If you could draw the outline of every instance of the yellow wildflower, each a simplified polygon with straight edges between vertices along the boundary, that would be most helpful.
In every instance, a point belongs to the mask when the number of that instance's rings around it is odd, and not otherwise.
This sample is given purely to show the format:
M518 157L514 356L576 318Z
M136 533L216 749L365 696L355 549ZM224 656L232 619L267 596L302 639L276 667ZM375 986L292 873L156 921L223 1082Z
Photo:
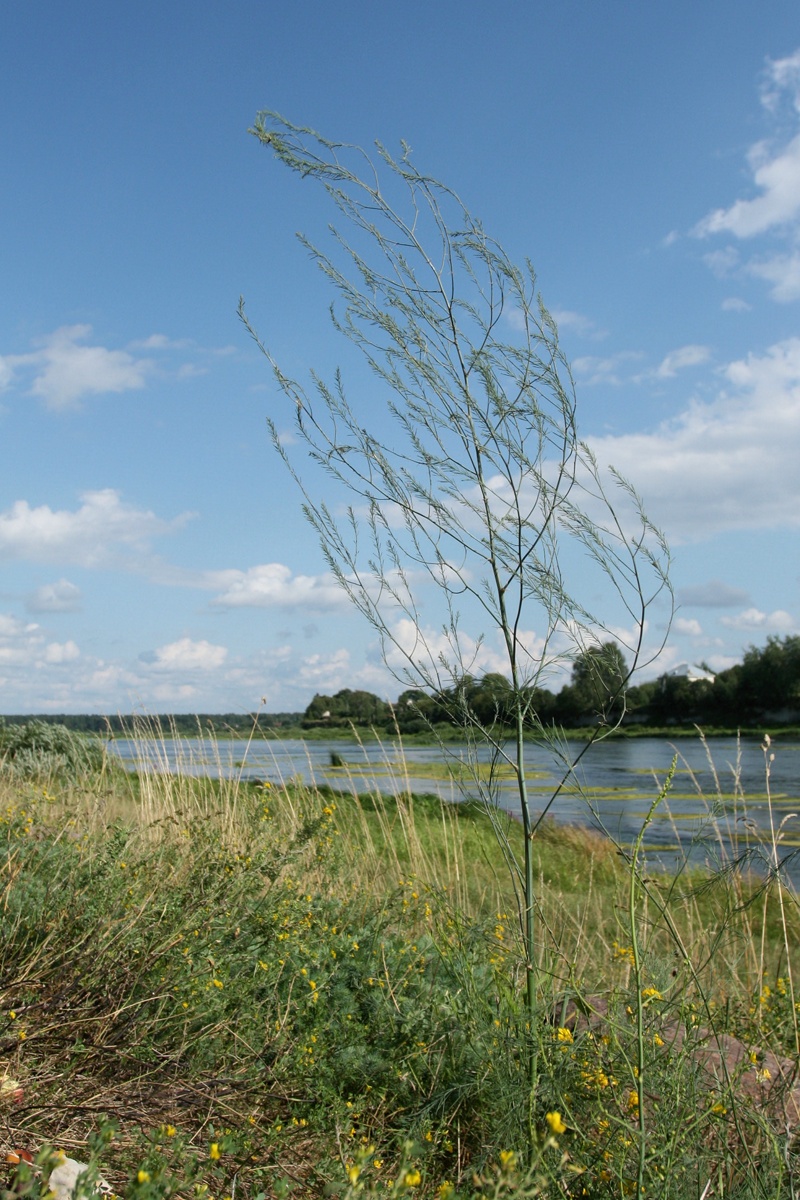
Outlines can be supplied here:
M551 1133L555 1135L565 1133L568 1127L565 1125L559 1112L547 1112L545 1119Z

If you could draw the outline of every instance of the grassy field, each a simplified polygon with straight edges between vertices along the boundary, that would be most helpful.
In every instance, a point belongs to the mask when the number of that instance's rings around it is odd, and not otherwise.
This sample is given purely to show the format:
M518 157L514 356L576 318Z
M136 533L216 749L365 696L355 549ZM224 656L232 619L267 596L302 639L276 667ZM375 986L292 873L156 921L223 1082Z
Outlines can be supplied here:
M29 755L23 769L0 768L0 834L3 862L0 955L0 1114L6 1146L58 1148L101 1167L120 1195L253 1198L278 1196L551 1197L793 1197L794 1080L783 1076L797 1056L797 900L775 874L764 887L728 866L716 873L651 877L617 847L587 831L543 824L537 834L540 1014L532 1029L526 1015L516 890L492 822L477 804L448 805L431 796L357 795L333 779L329 788L282 787L154 774L126 775L107 762L54 762L39 769ZM521 844L521 827L503 819L501 832L512 851ZM524 1064L533 1045L538 1083L531 1097Z

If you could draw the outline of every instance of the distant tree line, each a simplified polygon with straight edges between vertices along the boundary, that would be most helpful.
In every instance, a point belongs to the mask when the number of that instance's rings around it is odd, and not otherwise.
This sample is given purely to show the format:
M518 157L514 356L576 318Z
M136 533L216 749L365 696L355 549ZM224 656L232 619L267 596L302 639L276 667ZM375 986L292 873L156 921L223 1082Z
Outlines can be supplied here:
M303 717L301 712L273 713L255 713L128 715L76 714L34 714L33 718L42 724L63 726L77 732L119 736L129 736L134 728L155 731L161 730L167 737L173 729L178 735L190 737L212 732L218 736L233 735L246 737L254 730L265 735L274 730L299 726ZM21 715L7 715L0 717L0 727L26 724L32 720L31 714Z
M574 728L603 721L652 726L696 725L747 727L765 719L778 723L800 720L800 636L771 637L763 648L749 647L742 662L714 676L703 663L694 675L667 673L654 680L624 689L628 668L620 647L612 641L590 648L574 661L570 680L557 694L543 688L533 689L528 698L531 712L546 724ZM334 695L316 694L302 717L304 729L364 727L419 734L435 726L479 724L485 727L505 725L511 711L510 682L500 673L488 673L479 678L467 674L454 686L436 693L406 689L392 705L368 691L343 689Z

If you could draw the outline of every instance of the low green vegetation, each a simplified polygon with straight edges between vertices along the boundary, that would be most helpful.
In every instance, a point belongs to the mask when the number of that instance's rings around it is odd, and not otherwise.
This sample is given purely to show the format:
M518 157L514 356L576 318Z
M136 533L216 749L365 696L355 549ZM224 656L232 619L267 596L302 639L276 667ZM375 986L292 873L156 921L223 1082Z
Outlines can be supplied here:
M7 725L0 716L0 764L5 774L22 776L52 774L74 778L100 771L104 762L104 753L99 742L84 737L60 723L52 723L37 719Z
M522 826L500 815L500 837L482 806L401 792L393 799L332 787L274 787L154 773L128 775L89 754L75 771L43 744L20 771L10 755L0 770L0 837L3 859L0 982L0 1113L10 1145L56 1147L99 1166L119 1194L144 1200L164 1196L263 1197L617 1197L633 1195L643 1178L647 1196L790 1196L796 1117L779 1072L797 1056L796 947L799 926L796 897L775 874L765 885L735 872L648 877L632 847L622 848L584 830L541 824L534 843L540 915L538 1020L529 1026L515 893L499 843L520 841ZM527 1062L533 1048L538 1085L530 1113Z

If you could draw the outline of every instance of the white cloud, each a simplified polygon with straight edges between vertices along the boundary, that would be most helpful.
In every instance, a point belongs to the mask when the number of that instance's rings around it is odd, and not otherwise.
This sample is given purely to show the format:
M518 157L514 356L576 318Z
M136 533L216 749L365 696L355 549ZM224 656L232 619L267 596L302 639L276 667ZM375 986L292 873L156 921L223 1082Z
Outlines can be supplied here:
M32 394L42 397L49 408L59 410L75 407L84 396L91 394L116 393L143 388L152 363L146 359L137 359L125 350L110 350L101 346L80 344L91 335L91 327L86 325L60 327L45 340L41 349L32 354L15 360L33 364L35 373L31 389Z
M741 261L741 256L738 250L731 245L726 248L709 252L703 255L703 261L718 278L726 278L739 268Z
M598 326L596 322L580 313L570 310L551 309L551 314L559 330L571 329L579 336L588 338L592 340L599 341L607 337L608 331Z
M35 613L52 612L74 612L80 609L82 600L80 589L69 581L63 578L54 583L43 585L27 597L25 603L27 611Z
M627 383L637 383L674 378L679 371L707 363L710 357L710 350L706 345L688 344L668 353L657 367L633 374L626 368L645 357L641 352L625 351L607 357L591 356L577 357L572 364L573 371L582 386L607 385L621 385Z
M723 530L797 527L800 523L800 472L796 469L800 454L800 337L772 346L766 353L731 363L723 375L731 389L723 389L712 403L692 402L677 419L664 423L653 432L588 439L600 463L611 463L643 493L647 511L671 538L699 539Z
M326 654L315 654L305 657L299 666L298 675L299 681L306 687L325 694L332 694L346 686L353 686L353 676L349 651L345 647Z
M46 664L60 664L74 661L80 657L80 650L74 641L70 640L65 643L49 643L45 648L43 657Z
M47 505L32 507L22 499L0 514L0 561L19 560L55 563L69 563L86 567L112 564L118 551L145 553L152 539L170 533L184 524L189 513L171 521L163 520L150 511L137 509L122 502L119 492L112 488L83 493L82 504L76 511L53 510Z
M659 366L655 371L655 376L660 379L673 378L679 370L703 364L708 361L710 354L708 347L700 345L686 345L675 350L666 355Z
M29 667L40 653L44 640L40 627L36 624L23 622L11 615L0 613L0 665L6 668L10 666L18 665Z
M22 623L19 619L8 614L4 614L0 613L0 639L16 638L24 634L29 634L38 630L39 626L35 623Z
M9 386L19 377L19 385L27 387L30 394L41 397L47 407L55 412L79 408L86 396L141 390L156 371L182 380L206 373L208 367L195 361L176 363L173 356L179 355L208 360L235 352L233 347L200 347L192 339L172 339L160 332L131 342L124 348L114 349L95 344L86 344L92 333L91 325L82 324L61 327L34 342L31 352L0 357L0 390ZM157 364L153 354L160 356Z
M70 640L64 643L52 642L46 644L42 630L38 624L23 622L8 614L0 614L0 661L6 668L13 667L19 668L27 678L32 668L40 671L44 668L73 662L80 657L80 650L74 641Z
M689 618L677 617L673 619L672 628L676 634L691 636L701 636L703 632L700 622L695 619Z
M392 642L387 645L386 664L398 679L403 678L409 669L409 660L417 664L421 675L432 680L439 678L445 687L455 677L467 673L479 676L489 672L508 674L508 656L497 635L496 644L489 638L483 640L460 629L456 644L447 629L418 626L410 618L402 617L391 627ZM545 640L533 630L517 630L520 669L524 674L527 666L532 677L545 649ZM547 652L552 664L552 675L560 671L558 647L565 648L567 643L563 637L552 638Z
M730 206L715 209L696 224L692 232L698 238L727 235L740 242L769 235L787 238L793 243L788 253L773 253L757 255L742 265L745 273L764 279L772 285L771 294L775 300L786 302L800 298L800 166L800 133L797 128L800 111L800 50L783 59L768 61L765 84L762 90L762 104L775 119L784 100L789 100L788 114L792 136L778 135L773 140L761 140L752 145L746 156L756 194L735 200ZM731 245L705 256L705 261L718 275L725 276L737 268L741 256Z
M200 695L199 688L191 684L183 684L172 682L158 683L152 686L150 693L154 702L160 707L178 704L182 705Z
M748 264L747 269L749 273L766 280L773 285L770 295L779 302L788 302L800 298L800 251L785 255L775 255L771 257L754 259Z
M787 612L783 610L777 610L768 614L752 606L735 616L720 618L720 622L726 627L742 631L758 631L775 634L787 634L796 633L800 627L793 617Z
M746 312L751 311L751 305L739 297L727 297L722 302L721 307L723 311L742 312Z
M640 352L632 351L623 351L607 357L587 356L579 357L573 360L572 365L574 373L583 386L591 386L599 384L619 385L626 381L624 377L624 368L644 357Z
M792 54L782 59L767 61L766 76L761 92L762 103L768 111L774 112L781 106L781 101L787 99L796 112L800 112L800 48Z
M217 606L227 608L250 607L268 608L285 606L318 609L344 608L348 606L347 598L333 575L293 575L289 567L280 563L269 563L255 566L245 570L232 570L207 573L206 586L222 589L212 602Z
M192 347L193 343L188 339L171 339L166 334L156 333L129 343L129 349L162 351L167 350L186 349Z
M793 223L800 214L800 133L784 148L771 156L767 144L761 141L749 149L748 160L756 186L760 189L761 194L755 198L736 201L729 209L717 209L701 220L693 231L698 238L727 231L742 240Z
M176 671L208 671L218 669L226 660L228 653L227 647L212 644L205 640L194 641L188 637L185 637L156 649L153 656L153 665L157 670Z

